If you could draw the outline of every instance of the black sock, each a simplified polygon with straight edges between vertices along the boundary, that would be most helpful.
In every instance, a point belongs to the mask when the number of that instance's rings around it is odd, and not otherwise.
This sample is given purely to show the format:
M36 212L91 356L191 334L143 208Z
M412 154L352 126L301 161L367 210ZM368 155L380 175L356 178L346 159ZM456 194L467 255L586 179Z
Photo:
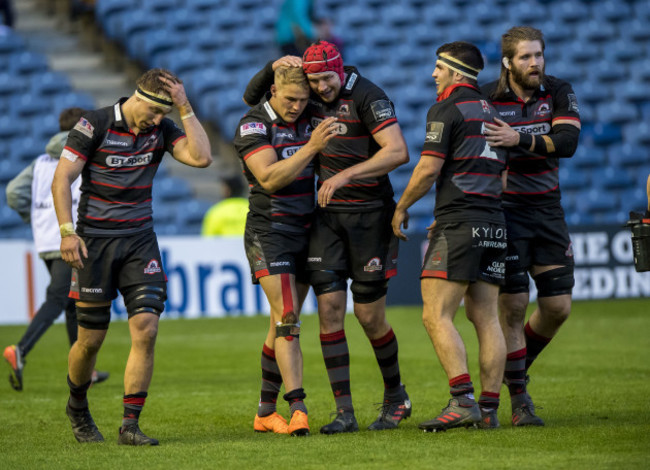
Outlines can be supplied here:
M70 395L68 403L71 409L79 410L88 408L87 393L92 381L89 381L85 384L81 385L77 385L73 383L68 374L67 378L67 382L70 390Z
M267 416L276 411L276 404L282 383L282 378L275 356L275 351L264 344L261 357L262 379L261 391L257 414L261 417Z
M549 343L552 339L540 335L533 331L533 330L530 326L530 322L527 322L524 329L526 344L526 371L541 352Z
M123 400L124 414L123 412L122 428L138 422L140 414L143 408L147 396L147 392L139 392L135 394L124 395Z

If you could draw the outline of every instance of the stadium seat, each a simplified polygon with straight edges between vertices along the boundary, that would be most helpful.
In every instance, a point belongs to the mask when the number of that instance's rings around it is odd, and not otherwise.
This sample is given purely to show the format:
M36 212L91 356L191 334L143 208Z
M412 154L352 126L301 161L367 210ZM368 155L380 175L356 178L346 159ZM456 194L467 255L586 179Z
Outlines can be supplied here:
M58 118L58 114L66 108L73 107L79 107L88 110L96 108L95 99L89 94L85 92L75 91L68 91L70 92L60 93L52 96L52 108L51 112Z
M607 151L609 157L609 161L611 165L626 167L636 167L650 162L650 157L646 148L641 145L629 142L625 142L621 144L610 146Z
M0 209L0 233L9 235L10 231L14 229L21 228L24 224L24 223L18 214L14 210L4 204Z
M23 137L19 136L12 139L9 148L9 155L12 160L22 163L25 166L30 163L34 159L45 152L45 148L51 136L44 138L38 138L28 135Z
M614 102L604 103L597 105L597 118L600 123L614 123L621 124L635 121L639 115L637 107L631 104L620 101L612 101Z
M15 53L25 50L25 42L20 36L9 29L7 29L4 34L0 34L0 55L12 55Z
M549 17L549 12L545 6L539 3L532 1L524 3L513 3L507 10L507 14L509 18L508 22L514 25L519 24L530 24L545 18ZM503 28L503 32L509 28L507 27Z
M23 162L17 161L9 158L5 158L0 161L0 184L6 184L23 170L28 164L23 164ZM2 200L0 201L3 206L6 201L4 196L5 194L6 188L2 187ZM7 155L7 153L3 153L3 155Z
M572 66L576 63L589 65L590 64L602 57L600 49L597 45L581 40L574 41L569 41L560 48L562 59L567 62L567 68Z
M18 77L10 73L4 72L0 72L0 96L7 97L25 91L29 85L25 80L18 79Z
M613 189L627 189L634 186L634 180L625 169L614 167L607 167L592 171L592 181L596 188Z
M635 143L646 145L650 145L650 123L643 121L638 123L626 124L623 128L623 135L626 142L630 142Z
M166 12L165 17L167 22L167 26L172 28L177 31L182 32L186 31L194 33L194 31L202 29L204 25L207 25L207 18L203 15L198 14L194 11L188 8L175 8Z
M588 174L583 170L577 169L571 169L560 166L559 173L560 186L562 190L580 190L589 187L590 181Z
M432 29L436 29L441 26L455 27L460 21L464 19L461 9L456 8L452 8L445 2L431 2L422 9L421 15L423 23L430 26ZM442 42L448 42L446 40Z
M561 24L574 23L578 23L586 18L590 18L591 15L588 7L584 3L578 2L569 2L561 1L553 4L549 9L550 16ZM530 19L534 22L534 17Z
M31 82L31 90L36 93L42 96L51 96L71 91L72 87L71 86L70 80L66 74L60 72L48 71L31 77L30 84Z
M628 80L626 81L620 81L618 87L620 91L619 92L626 101L633 103L650 103L650 94L648 88L648 84L644 84L634 80Z
M348 2L347 5L341 8L338 13L339 14L337 23L341 29L351 28L352 29L363 28L367 26L376 24L380 21L375 10L366 8L361 5L357 5L352 2Z
M598 189L587 189L579 193L576 199L576 206L578 211L592 214L616 210L618 209L618 201L616 197L612 197L612 194Z
M611 123L604 123L598 122L592 127L591 136L593 138L593 142L598 145L607 145L621 141L622 135L621 125ZM585 130L586 126L582 129Z
M584 41L589 44L596 43L601 43L615 39L618 35L617 28L611 24L597 19L591 19L581 23L581 27L577 29L577 43ZM610 43L604 46L610 47Z
M619 25L621 36L624 40L635 42L644 47L648 40L650 40L650 30L647 21L637 18L631 19L633 20L619 22Z
M177 48L157 54L155 66L167 69L172 71L182 79L190 74L191 72L204 69L210 65L210 56L208 53L187 47L188 48Z
M34 116L37 119L49 113L51 108L51 103L46 99L32 93L12 94L8 101L9 109L9 113L14 116L22 117L22 118Z
M559 165L563 166L569 162L572 162L568 164L573 168L580 169L594 169L601 168L607 165L607 156L602 147L583 142L580 142L573 156L569 159L562 159Z
M200 234L204 214L214 205L211 202L199 199L193 199L180 206L180 209L177 213L177 217L176 222L179 227L179 233L184 234Z
M9 68L14 75L26 77L30 75L43 73L49 69L47 58L43 55L39 53L28 51L24 51L10 55Z
M619 210L628 213L631 211L643 212L647 208L648 202L646 191L642 186L630 189L622 190L619 192L620 202Z
M182 178L174 177L166 177L159 181L153 187L153 195L154 201L158 201L163 203L189 201L193 196L191 188L188 182Z

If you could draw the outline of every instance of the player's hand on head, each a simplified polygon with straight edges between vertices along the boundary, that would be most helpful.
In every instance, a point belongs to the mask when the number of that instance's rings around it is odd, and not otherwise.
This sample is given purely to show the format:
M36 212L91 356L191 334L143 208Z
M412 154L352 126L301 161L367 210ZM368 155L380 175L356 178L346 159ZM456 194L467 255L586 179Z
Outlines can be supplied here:
M175 78L169 75L161 75L160 80L164 83L165 87L171 98L175 106L179 107L185 105L188 101L182 80Z
M302 58L297 56L288 55L280 58L273 62L272 66L273 72L279 67L302 67Z

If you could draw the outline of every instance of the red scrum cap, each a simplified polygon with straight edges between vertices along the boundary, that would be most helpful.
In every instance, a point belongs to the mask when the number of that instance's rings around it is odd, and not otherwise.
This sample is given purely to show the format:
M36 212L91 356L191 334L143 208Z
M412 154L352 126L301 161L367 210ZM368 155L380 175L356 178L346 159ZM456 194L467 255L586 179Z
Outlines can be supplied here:
M305 74L312 74L332 71L337 73L343 85L344 79L343 62L341 54L335 45L326 41L319 41L306 49L302 59L303 63L303 70Z

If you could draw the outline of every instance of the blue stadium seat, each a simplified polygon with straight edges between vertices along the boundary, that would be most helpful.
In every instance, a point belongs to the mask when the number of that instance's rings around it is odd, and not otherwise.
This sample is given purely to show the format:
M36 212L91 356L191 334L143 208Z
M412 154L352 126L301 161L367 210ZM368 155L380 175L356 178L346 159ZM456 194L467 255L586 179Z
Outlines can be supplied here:
M176 177L166 177L159 181L153 187L153 194L154 202L156 201L165 203L186 201L190 200L193 196L191 188L188 182L184 179Z
M592 169L601 168L607 165L607 156L602 147L583 142L580 142L576 151L571 159L562 159L561 165L569 164L572 168L581 169Z
M386 56L377 47L372 47L368 44L360 43L354 43L346 46L344 59L345 63L355 65L361 69L366 66L375 64L381 61L381 59ZM362 74L363 70L361 70Z
M87 110L96 109L95 99L89 94L85 92L75 91L68 91L70 92L59 93L52 96L52 113L57 116L66 108L73 107L78 107Z
M615 143L620 142L622 138L622 130L620 125L612 123L604 123L598 122L592 126L590 131L593 142L598 145L609 145ZM588 126L583 126L583 131L586 135L588 131Z
M207 19L205 15L201 15L188 8L176 8L167 11L165 17L167 22L167 26L172 28L177 31L189 31L193 33L207 25Z
M647 146L650 145L650 125L647 121L643 121L638 123L626 124L623 128L623 134L626 142L630 142L635 143L642 144Z
M598 189L586 189L586 190L579 192L576 201L576 206L578 211L592 214L616 210L618 209L618 200L609 193Z
M194 50L209 51L219 50L228 46L232 40L230 36L219 31L207 28L203 28L187 36L188 42L187 47L193 48Z
M637 109L634 105L620 101L612 101L614 102L604 103L597 105L597 118L600 123L616 123L621 124L635 121L639 114Z
M626 170L614 167L607 167L592 171L592 181L596 188L597 187L607 189L627 189L634 186L634 180Z
M630 71L630 73L633 79L634 80L648 84L650 84L650 57L636 61Z
M19 230L24 234L24 227L26 226L18 214L13 210L4 204L0 209L0 232L12 238L16 238L16 234L10 233L14 230Z
M211 202L199 199L194 199L181 205L180 209L177 213L177 223L180 229L179 232L183 234L200 234L202 224L204 215L213 205Z
M402 39L403 37L400 29L383 25L382 23L363 27L363 33L366 43L370 46L386 50L381 51L384 57L398 44L402 43Z
M42 96L51 96L67 92L72 89L69 77L64 73L52 71L48 71L32 77L30 81L32 91Z
M35 117L36 122L44 115L49 114L51 107L51 103L50 101L32 93L12 94L8 101L10 115L21 117Z
M47 113L39 117L32 129L32 137L39 140L45 140L51 138L52 136L60 131L60 127L57 113L52 112L52 108L51 106Z
M170 70L182 79L186 76L195 71L204 69L210 65L209 54L189 47L177 48L157 54L155 66Z
M109 27L108 25L114 17L125 11L133 10L133 0L95 0L95 16L105 33Z
M650 103L650 94L648 88L648 84L644 84L635 80L619 81L618 87L618 91L626 101L634 103Z
M18 33L14 33L12 29L8 29L2 34L0 34L0 55L12 55L15 53L25 50L25 43Z
M529 1L525 3L521 2L512 4L507 10L507 14L510 20L505 22L515 25L518 24L530 24L545 18L549 18L549 12L545 6L534 1ZM503 28L503 33L510 27L508 26ZM552 11L553 7L548 9Z
M583 170L577 169L571 169L563 167L560 167L559 172L560 186L562 190L580 190L589 187L590 179L587 173Z
M212 65L203 69L199 69L189 72L184 80L186 84L187 93L192 96L193 100L200 100L210 92L222 90L233 85L232 79L221 69Z
M642 21L650 21L650 3L643 1L636 1L633 5L633 12L632 17L636 18Z
M178 33L173 33L166 30L157 30L157 31L135 34L128 39L127 49L131 55L139 60L144 64L150 64L155 62L155 55L181 47L186 43L184 36Z
M624 67L613 66L606 58L589 66L591 78L603 82L617 82L626 78L627 78L628 74Z
M12 55L11 56L9 64L11 72L15 75L20 76L26 76L43 73L49 69L47 58L42 54L29 51L23 51Z
M648 149L641 145L629 142L625 142L618 145L613 145L608 148L609 160L611 164L624 167L634 167L650 163L650 156L648 152Z
M474 17L480 25L487 25L496 23L500 24L503 17L502 11L489 2L477 2L470 6L470 15Z
M592 225L595 221L594 215L587 213L574 211L566 214L566 219L567 225L571 227L576 226Z
M545 54L547 54L549 49L559 47L563 48L569 46L574 36L573 28L569 28L563 24L553 20L548 20L541 24L539 29L543 31L546 48Z
M446 26L455 27L460 21L464 20L464 16L460 8L452 8L445 2L432 2L423 8L421 14L423 23L434 29L436 29L441 26ZM442 42L448 42L446 40Z
M585 79L584 67L580 64L576 62L565 60L557 61L546 65L546 73L569 82L574 83ZM590 71L592 71L592 67L588 66Z
M635 42L644 47L648 40L650 40L650 29L646 20L635 18L631 20L619 22L619 25L621 36L624 40Z
M585 41L578 40L568 42L560 48L563 60L567 62L567 66L570 67L575 63L584 64L588 64L592 63L603 56L598 46Z
M24 79L20 79L16 76L10 73L6 72L0 72L0 96L5 96L7 97L25 91L29 85Z
M11 143L9 147L9 155L12 160L22 163L25 166L45 152L45 148L51 136L44 138L38 138L29 135L20 137L21 134L17 134L18 136L11 140Z
M619 192L620 200L619 210L626 212L634 211L643 212L647 207L648 201L646 192L644 187L637 187L635 188L623 190Z
M337 23L341 29L351 28L354 29L376 24L380 21L376 10L367 8L363 6L348 2L347 5L341 8L338 13Z
M23 170L28 164L18 161L7 158L3 158L5 159L0 160L0 184L6 184ZM6 202L4 197L6 188L2 187L2 205ZM3 156L8 154L3 152Z
M602 1L593 2L592 7L592 16L597 19L602 23L613 23L633 17L632 9L628 3L615 0L608 0Z
M196 11L197 13L202 14L209 14L214 11L216 11L226 3L225 0L184 0L185 6Z
M617 29L611 24L602 20L592 19L583 22L577 30L577 41L575 42L585 41L589 43L601 43L615 39L618 35ZM605 47L609 47L608 43Z
M140 4L139 8L145 11L154 12L171 12L179 8L184 2L184 0L179 1L175 0L139 0Z
M590 17L590 12L588 7L584 3L576 2L569 2L561 1L553 4L549 9L550 16L561 24L564 23L573 23L580 22L584 19ZM534 21L534 17L530 19Z

